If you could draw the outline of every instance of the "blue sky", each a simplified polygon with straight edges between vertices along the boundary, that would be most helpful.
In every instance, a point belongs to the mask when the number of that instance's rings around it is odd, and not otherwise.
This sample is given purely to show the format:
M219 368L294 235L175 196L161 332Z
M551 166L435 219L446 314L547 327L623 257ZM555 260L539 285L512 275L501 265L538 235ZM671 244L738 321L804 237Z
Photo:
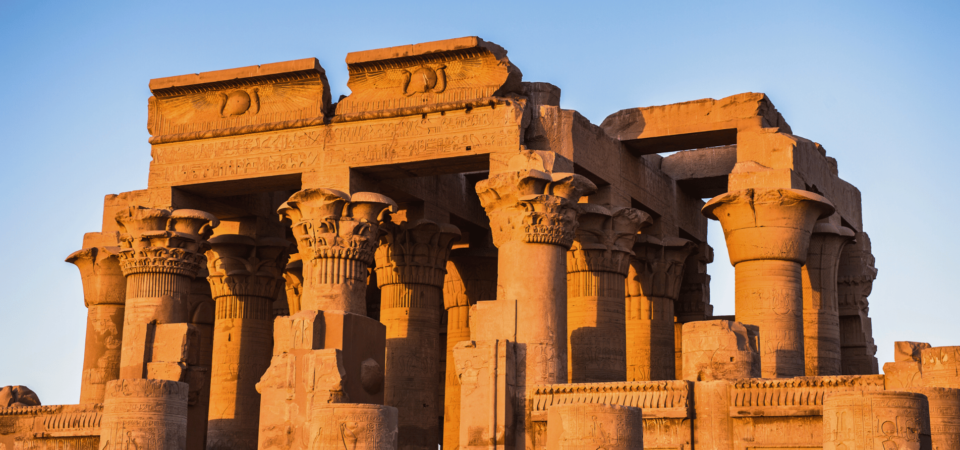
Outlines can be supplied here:
M821 143L838 162L841 177L862 189L865 230L871 235L879 273L870 301L880 363L892 360L893 340L917 340L939 345L960 345L957 321L960 305L951 280L958 279L957 207L944 199L953 195L958 165L957 136L960 98L960 3L956 2L521 2L374 2L65 2L0 0L0 156L0 245L7 257L0 258L0 386L23 383L37 391L44 404L75 403L79 396L85 320L79 272L62 259L80 247L83 233L100 230L103 195L145 188L150 155L146 125L148 81L153 78L317 56L327 73L335 97L347 93L345 55L353 51L472 35L503 45L528 81L547 81L562 88L562 107L578 110L596 124L617 110L754 91L767 93L798 135ZM716 248L712 292L717 314L733 314L733 277L718 224L711 224L711 244Z

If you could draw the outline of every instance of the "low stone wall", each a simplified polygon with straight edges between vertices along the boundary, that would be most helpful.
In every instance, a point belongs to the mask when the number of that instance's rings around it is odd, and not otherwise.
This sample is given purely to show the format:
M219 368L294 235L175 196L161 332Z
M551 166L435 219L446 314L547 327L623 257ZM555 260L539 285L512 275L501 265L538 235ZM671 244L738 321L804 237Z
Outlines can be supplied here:
M643 448L658 449L690 449L693 436L692 419L694 415L693 404L693 382L679 380L665 381L560 384L536 386L528 403L528 413L531 418L533 430L547 430L548 409L553 406L579 404L600 404L642 408L643 426ZM535 440L537 449L546 449L546 435L541 431Z
M0 408L0 450L95 450L99 448L100 434L100 425L102 414L102 404L85 404L81 405L58 405Z

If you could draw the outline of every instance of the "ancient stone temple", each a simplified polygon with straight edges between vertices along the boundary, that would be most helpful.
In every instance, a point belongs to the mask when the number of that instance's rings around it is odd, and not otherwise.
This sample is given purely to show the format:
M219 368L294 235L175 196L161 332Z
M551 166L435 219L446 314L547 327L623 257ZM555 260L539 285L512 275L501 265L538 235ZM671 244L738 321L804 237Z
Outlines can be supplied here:
M0 450L57 449L137 450L492 449L943 449L960 450L960 348L899 341L896 360L878 368L867 299L877 273L857 188L839 177L838 162L819 144L796 135L766 95L751 93L615 112L598 125L560 106L561 88L525 79L504 48L475 36L347 54L350 95L332 100L324 70L314 58L150 80L147 121L152 158L146 189L105 196L102 228L77 237L80 249L65 259L79 268L88 315L85 352L78 405L43 405L36 394L20 384L0 389ZM735 316L715 316L710 301L709 263L735 267ZM720 221L730 261L715 261L707 239L707 220Z

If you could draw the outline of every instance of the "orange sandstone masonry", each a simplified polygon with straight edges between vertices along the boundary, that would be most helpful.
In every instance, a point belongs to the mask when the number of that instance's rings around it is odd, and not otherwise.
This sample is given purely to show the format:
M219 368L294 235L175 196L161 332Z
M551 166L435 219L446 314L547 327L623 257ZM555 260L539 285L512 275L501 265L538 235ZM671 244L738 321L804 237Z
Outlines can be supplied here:
M83 236L82 248L66 258L79 269L88 313L79 405L41 405L39 396L21 385L0 388L0 449L261 449L575 449L622 448L738 450L780 448L910 449L960 448L958 348L898 341L897 355L880 376L867 300L877 273L857 188L840 178L839 164L819 143L797 136L764 93L620 110L597 124L560 105L560 87L526 80L504 48L475 36L352 53L346 56L350 94L333 102L324 68L313 58L151 80L147 105L152 159L146 189L105 196L101 229ZM707 220L719 220L736 277L736 315L716 316L711 305Z

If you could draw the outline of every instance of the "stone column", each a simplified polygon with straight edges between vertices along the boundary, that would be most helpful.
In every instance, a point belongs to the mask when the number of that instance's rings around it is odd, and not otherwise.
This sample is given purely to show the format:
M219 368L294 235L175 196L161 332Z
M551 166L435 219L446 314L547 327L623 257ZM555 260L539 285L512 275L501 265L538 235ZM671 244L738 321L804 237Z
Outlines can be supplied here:
M277 211L291 221L293 232L303 264L303 289L300 300L302 310L334 310L366 315L365 294L368 272L374 261L374 252L377 246L380 214L388 208L396 209L396 204L390 199L380 194L361 192L351 196L339 191L321 188L301 190L291 196Z
M210 450L233 449L256 449L259 429L260 399L256 386L271 363L273 340L273 303L284 285L283 272L290 243L282 238L255 238L239 235L221 235L209 239L211 249L207 252L208 278L216 307L207 445Z
M932 448L938 450L960 450L960 389L937 387L915 387L908 390L926 396L929 404L930 418L930 428L932 444Z
M67 257L66 261L77 266L81 273L84 295L84 303L88 310L80 400L79 403L102 403L104 399L104 391L106 383L119 378L126 281L120 269L118 257L119 247L90 247L73 253Z
M816 224L813 230L806 262L801 269L803 288L803 307L805 366L805 376L832 376L841 374L841 360L840 329L837 294L837 278L841 249L855 235L851 229L824 222Z
M626 337L627 381L671 380L676 378L675 355L674 303L679 296L685 261L698 247L689 240L673 237L663 238L642 234L637 236L633 248L634 256L630 260L629 272L626 281Z
M202 251L212 230L220 222L212 215L198 210L173 210L151 209L132 206L117 213L116 219L122 231L119 257L120 267L126 279L126 296L120 369L120 379L146 378L146 364L151 361L150 348L154 324L184 323L188 321L188 300L192 280L198 273L205 260Z
M368 449L385 450L395 450L403 447L398 443L398 409L389 406L349 403L318 403L314 407L311 427L313 439L308 448L312 450ZM402 438L403 434L399 432L399 437Z
M641 408L636 407L600 404L570 404L551 406L548 411L547 432L547 449L584 450L606 449L611 450L624 450L643 449L643 424Z
M470 341L469 308L479 300L492 299L496 298L497 276L497 253L495 249L454 249L447 264L447 273L443 290L444 307L447 315L445 388L444 399L443 448L456 449L460 447L460 426L461 384L456 371L454 355L454 349L460 341Z
M478 183L476 187L481 202L490 220L493 240L498 249L498 300L516 300L516 333L518 369L518 384L522 393L526 386L567 382L566 329L566 253L573 243L579 209L577 202L582 195L595 191L596 186L584 177L568 173L547 173L527 168L521 171L500 173Z
M838 274L838 294L841 352L841 370L843 375L878 374L879 370L869 313L868 297L872 291L872 285L878 273L872 253L870 239L867 233L859 232L855 236L855 241L845 246L842 251Z
M917 393L882 391L844 391L826 394L823 406L823 450L856 450L901 449L931 450L930 416L928 400L925 396Z
M398 225L385 220L380 226L381 233L380 244L376 251L376 279L381 292L380 320L386 327L386 342L384 392L385 404L399 409L399 447L403 449L435 449L440 442L438 417L440 413L438 383L440 347L439 330L445 269L453 243L460 238L460 231L455 226L421 220L413 223L404 222Z
M99 448L106 450L147 449L182 450L187 449L187 406L189 386L185 383L165 380L143 379L121 379L107 383L102 416Z
M633 208L619 208L612 211L598 205L580 204L581 212L573 246L567 253L567 287L568 379L573 383L625 381L627 372L626 355L626 332L624 304L625 282L635 237L642 225L648 223L649 215Z
M675 359L676 379L683 379L682 348L682 340L683 324L695 321L708 320L713 317L713 307L710 303L710 277L707 273L707 264L712 263L714 259L713 248L704 242L699 242L697 252L686 260L678 299L674 304L674 312L676 321L674 325L675 337Z
M191 394L188 404L188 428L187 445L189 450L204 449L206 445L210 397L210 386L214 344L215 302L212 297L210 286L207 278L209 274L206 267L202 267L191 283L191 289L188 299L189 310L188 323L197 329L199 336L199 366L188 367L188 382L191 386Z
M290 255L290 259L286 266L284 273L286 299L288 306L288 315L293 315L301 311L300 302L303 286L303 263L298 252Z
M710 200L702 209L706 217L721 221L730 257L736 273L736 318L738 322L760 326L761 375L766 378L804 376L805 370L802 305L803 299L801 267L806 261L811 233L817 220L831 215L835 210L826 198L810 192L793 189L746 189L726 193Z

